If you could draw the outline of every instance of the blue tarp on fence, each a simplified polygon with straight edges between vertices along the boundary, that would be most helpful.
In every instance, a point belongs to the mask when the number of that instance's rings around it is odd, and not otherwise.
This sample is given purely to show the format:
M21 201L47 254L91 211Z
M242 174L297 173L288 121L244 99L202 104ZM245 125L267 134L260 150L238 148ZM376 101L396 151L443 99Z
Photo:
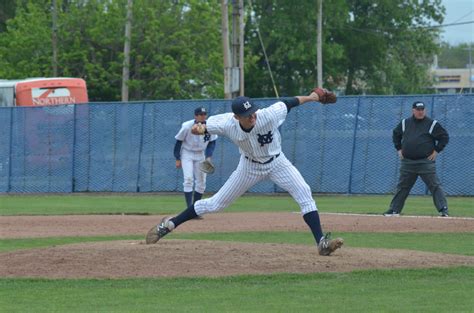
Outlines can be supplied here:
M174 137L183 122L193 118L194 107L205 106L212 115L231 111L230 102L225 100L187 100L122 103L96 103L48 107L30 107L0 108L0 192L149 192L182 190L182 173L174 167L173 149L175 142ZM392 130L400 120L411 115L411 102L421 100L427 104L429 116L439 121L450 133L450 143L437 159L438 173L446 193L450 195L474 195L474 94L456 95L380 96L341 97L336 105L325 106L315 103L306 104L291 111L281 128L283 152L298 168L314 192L325 193L384 194L393 192L398 179L399 162L391 140ZM215 174L208 176L208 192L216 192L236 167L239 159L238 148L225 138L219 138L213 159L217 169ZM271 182L262 182L252 188L250 192L278 192L283 191ZM419 180L411 191L415 194L427 194L426 186ZM271 99L259 99L260 106L267 106L275 101Z

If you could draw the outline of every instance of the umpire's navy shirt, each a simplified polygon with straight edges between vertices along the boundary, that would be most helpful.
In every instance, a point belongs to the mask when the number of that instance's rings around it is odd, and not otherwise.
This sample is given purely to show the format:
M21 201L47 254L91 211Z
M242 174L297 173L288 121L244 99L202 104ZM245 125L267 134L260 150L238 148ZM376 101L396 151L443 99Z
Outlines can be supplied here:
M402 120L393 130L393 135L392 137L394 145L397 151L401 149L404 158L415 160L426 159L435 149L438 153L443 150L449 140L449 136L446 130L437 121L431 133L429 132L433 122L431 118L425 116L423 119L419 120L412 116L412 117L405 119L405 131L402 130Z

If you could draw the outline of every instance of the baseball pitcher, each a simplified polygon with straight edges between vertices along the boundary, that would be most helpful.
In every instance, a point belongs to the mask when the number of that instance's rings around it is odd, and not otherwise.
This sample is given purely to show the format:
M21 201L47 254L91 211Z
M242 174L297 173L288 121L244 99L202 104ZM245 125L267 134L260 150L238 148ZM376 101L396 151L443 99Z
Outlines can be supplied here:
M155 243L167 234L183 223L198 216L219 211L227 207L236 199L257 183L264 180L269 179L291 194L300 207L303 218L313 234L320 255L329 255L342 246L343 242L342 238L330 239L329 233L324 236L317 208L310 189L300 173L285 156L281 149L281 137L278 128L284 121L288 113L291 109L308 102L317 101L324 104L336 102L336 95L322 88L316 88L307 96L299 96L281 99L267 108L259 109L252 99L245 97L236 97L232 103L232 113L221 114L210 117L206 124L196 124L192 126L192 133L202 135L208 134L226 136L239 147L241 156L238 166L220 190L212 197L198 201L189 207L177 216L171 218L167 217L149 231L146 236L146 244Z

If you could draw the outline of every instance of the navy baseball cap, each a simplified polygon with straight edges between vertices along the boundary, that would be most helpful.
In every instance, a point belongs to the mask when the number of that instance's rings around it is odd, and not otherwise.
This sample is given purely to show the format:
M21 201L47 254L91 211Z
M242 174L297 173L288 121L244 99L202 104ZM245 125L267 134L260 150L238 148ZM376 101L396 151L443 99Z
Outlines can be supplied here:
M248 97L243 96L239 96L232 101L232 110L234 114L244 117L246 117L252 114L258 110L258 106Z
M200 108L196 108L194 112L195 115L207 115L207 110L203 107L198 107Z
M420 101L417 101L413 103L412 108L415 109L419 110L423 110L425 109L425 105L424 103Z

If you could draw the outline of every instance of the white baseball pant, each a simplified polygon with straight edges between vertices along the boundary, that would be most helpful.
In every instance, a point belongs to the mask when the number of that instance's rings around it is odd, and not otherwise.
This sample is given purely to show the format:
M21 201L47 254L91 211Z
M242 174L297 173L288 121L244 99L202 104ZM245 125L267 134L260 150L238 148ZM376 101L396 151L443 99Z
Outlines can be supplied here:
M181 155L181 164L183 172L184 181L183 184L183 192L192 192L194 183L195 183L194 190L199 193L204 193L206 186L206 174L199 169L199 163L204 161L205 157L203 151L196 152L183 149Z
M282 153L269 164L261 164L255 163L241 155L239 164L237 168L217 193L213 196L196 202L194 206L195 212L199 215L216 212L227 207L236 199L257 183L268 178L284 190L288 191L298 204L303 215L312 211L317 211L316 203L312 197L311 189L300 173Z

